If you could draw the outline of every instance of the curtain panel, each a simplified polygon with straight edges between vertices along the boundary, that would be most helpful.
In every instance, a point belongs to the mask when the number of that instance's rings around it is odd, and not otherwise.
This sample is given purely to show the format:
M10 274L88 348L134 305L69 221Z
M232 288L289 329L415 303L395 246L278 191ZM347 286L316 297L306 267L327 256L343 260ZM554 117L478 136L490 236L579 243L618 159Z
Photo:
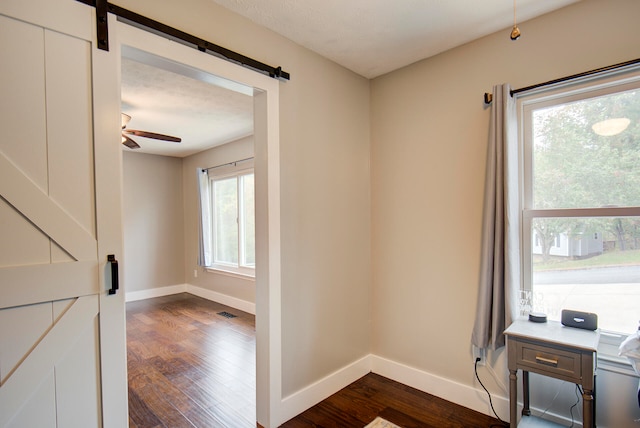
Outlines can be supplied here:
M197 177L199 201L199 244L198 265L204 267L211 266L212 262L211 233L211 206L209 186L209 178L207 170L197 168Z
M489 137L486 168L480 275L476 317L472 335L472 344L480 348L497 349L505 345L504 331L517 316L517 298L519 294L521 280L520 267L520 243L519 164L516 102L511 95L511 87L507 84L494 86L490 115Z

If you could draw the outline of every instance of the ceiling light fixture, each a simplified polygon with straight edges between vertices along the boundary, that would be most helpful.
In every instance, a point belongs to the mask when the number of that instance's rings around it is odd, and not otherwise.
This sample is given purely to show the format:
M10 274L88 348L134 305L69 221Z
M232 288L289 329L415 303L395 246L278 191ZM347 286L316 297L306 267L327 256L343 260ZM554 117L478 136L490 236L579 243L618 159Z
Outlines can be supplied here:
M593 131L597 134L603 136L613 136L619 134L625 130L629 125L631 121L627 118L613 118L605 120L595 123L592 127Z
M514 0L514 23L513 28L510 34L510 37L512 41L514 41L518 39L521 35L521 33L518 27L517 28L516 17L516 0Z

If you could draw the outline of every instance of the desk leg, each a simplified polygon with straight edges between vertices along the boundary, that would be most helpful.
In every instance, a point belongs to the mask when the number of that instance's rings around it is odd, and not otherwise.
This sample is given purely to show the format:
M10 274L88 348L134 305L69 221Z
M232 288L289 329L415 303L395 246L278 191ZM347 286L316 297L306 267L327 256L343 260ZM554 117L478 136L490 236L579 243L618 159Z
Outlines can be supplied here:
M583 394L583 427L587 428L591 428L595 427L594 411L595 403L593 391L584 389Z
M531 416L530 406L529 385L529 371L523 371L523 405L522 416Z
M510 428L517 428L518 421L517 414L517 370L509 370L510 373L509 378L509 389L510 411Z

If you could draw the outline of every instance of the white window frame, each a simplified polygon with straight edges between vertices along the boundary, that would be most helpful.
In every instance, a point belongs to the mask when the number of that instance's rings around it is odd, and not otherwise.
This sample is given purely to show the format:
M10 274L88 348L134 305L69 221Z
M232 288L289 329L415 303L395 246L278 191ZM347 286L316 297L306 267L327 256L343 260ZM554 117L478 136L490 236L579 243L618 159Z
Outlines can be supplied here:
M524 292L532 292L532 238L531 228L533 219L538 218L581 217L631 217L640 216L640 207L581 208L573 209L533 209L533 183L532 177L533 157L531 119L531 111L542 108L600 96L640 88L640 67L636 66L598 76L585 78L568 83L540 89L517 95L520 169L520 196L521 228L520 232L522 277L520 290ZM617 355L618 346L627 337L616 332L601 331L601 337L598 358L606 364L614 365L626 372L629 365L627 360Z
M216 229L215 224L216 214L216 209L214 189L214 182L233 177L239 177L247 175L253 175L255 181L255 174L253 166L253 162L244 162L241 167L234 164L217 169L209 170L208 184L209 183L208 189L210 200L210 207L211 235L206 238L211 241L210 246L212 253L212 261L210 266L206 266L207 270L214 272L227 274L244 277L255 278L255 265L251 266L244 263L243 259L244 235L243 237L244 227L239 226L244 220L241 199L241 180L237 180L238 204L237 208L238 236L238 264L216 262Z

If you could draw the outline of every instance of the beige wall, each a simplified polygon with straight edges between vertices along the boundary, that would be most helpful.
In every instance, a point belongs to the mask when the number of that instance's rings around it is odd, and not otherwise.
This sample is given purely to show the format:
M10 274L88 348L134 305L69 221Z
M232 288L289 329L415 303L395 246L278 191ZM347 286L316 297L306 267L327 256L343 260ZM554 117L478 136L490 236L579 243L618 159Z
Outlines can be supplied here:
M370 82L220 7L210 0L165 1L145 0L120 0L122 6L290 72L292 81L280 83L280 119L282 243L282 395L292 394L371 353L474 390L485 399L474 379L470 340L476 302L485 155L489 114L482 102L482 94L503 81L520 87L638 57L639 36L635 30L640 3L634 0L586 0L519 26L524 36L516 42L509 41L509 29L381 77ZM607 391L599 393L599 408L615 409L617 415L629 416L629 400L609 385L630 385L631 380L605 372L600 377ZM500 352L489 359L500 382L505 383L504 357ZM193 216L188 207L185 213L185 241L188 248L193 234ZM193 249L186 248L186 278L192 283ZM599 409L599 417L615 426L615 414ZM489 389L503 398L507 394L489 379Z
M253 137L244 139L218 146L183 159L183 178L184 210L185 262L186 282L190 284L248 302L255 303L255 280L247 279L211 272L197 265L198 257L199 203L198 198L196 169L201 168L206 168L248 158L254 155ZM193 274L197 270L197 277Z
M559 11L519 25L523 37L515 42L510 41L508 29L376 79L371 83L372 163L373 353L464 385L479 387L474 381L470 339L477 297L485 162L488 134L489 112L483 105L483 93L491 90L493 85L508 82L517 88L633 59L639 57L640 35L635 29L640 12L640 2L633 0L605 1L585 0ZM615 391L599 391L600 406L607 407L617 401L632 403L630 381L625 379L627 395L615 395ZM505 384L504 363L497 361L495 370ZM621 414L627 424L631 406ZM605 426L625 426L620 424L609 419ZM491 383L491 376L485 371L485 378ZM507 393L493 388L502 397ZM615 375L601 372L607 378ZM568 406L560 411L567 414Z
M182 178L182 159L129 152L123 152L123 205L124 251L123 278L127 293L161 287L184 284L184 253Z
M280 138L281 170L282 345L283 367L282 392L284 396L291 394L361 357L369 355L371 266L370 259L369 139L369 81L217 5L211 0L160 1L154 0L120 0L118 5L183 30L230 49L291 72L291 81L280 83Z

